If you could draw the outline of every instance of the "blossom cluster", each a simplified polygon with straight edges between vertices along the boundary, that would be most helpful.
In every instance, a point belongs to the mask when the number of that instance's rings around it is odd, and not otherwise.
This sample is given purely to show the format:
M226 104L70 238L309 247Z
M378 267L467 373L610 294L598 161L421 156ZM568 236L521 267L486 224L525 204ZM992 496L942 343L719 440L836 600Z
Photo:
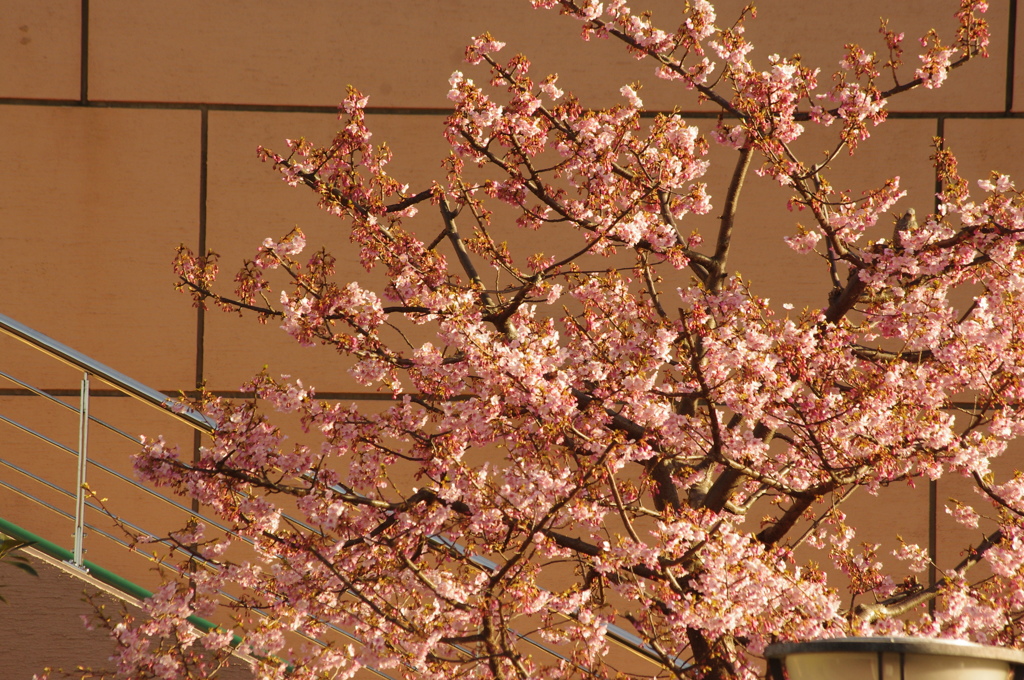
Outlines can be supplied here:
M389 173L390 149L370 143L365 96L352 89L341 107L341 132L326 146L291 140L287 155L260 150L289 183L310 186L325 209L344 220L365 269L381 268L389 283L379 289L335 281L334 258L322 250L306 256L302 231L266 239L236 277L234 296L216 291L216 258L181 251L175 270L194 299L275 320L302 345L324 344L344 355L356 382L389 396L370 408L320 398L303 382L262 373L246 386L253 398L235 401L205 395L197 404L218 427L194 460L159 438L148 440L135 465L145 479L194 498L230 527L219 533L199 524L168 536L196 575L188 585L163 589L148 606L156 623L120 629L121 666L177 678L189 649L227 650L229 635L184 633L183 616L228 607L260 677L351 677L364 668L410 678L758 677L764 647L774 641L851 634L948 636L1019 645L1024 555L1024 482L998 477L998 461L1024 432L1024 199L1010 178L996 173L972 188L956 174L955 157L940 145L934 163L944 188L934 215L906 210L898 176L857 196L832 189L827 162L806 163L791 150L808 123L834 128L829 163L868 139L868 126L884 123L887 100L912 87L938 88L949 72L985 49L984 3L964 0L952 48L928 34L920 71L886 89L902 65L903 35L881 26L888 59L851 43L826 91L819 84L821 71L792 56L758 57L744 31L750 11L726 26L708 1L688 2L679 26L666 30L622 0L531 0L581 21L584 38L612 38L723 114L705 129L675 112L647 116L639 83L620 85L621 104L588 109L555 74L533 75L530 61L484 33L465 51L475 79L458 70L450 78L444 174L417 193ZM785 186L810 222L786 240L795 251L828 263L819 307L798 311L774 304L728 268L740 189L750 170ZM886 550L842 510L846 499L945 476L964 477L979 493L948 504L953 520L990 529L969 559L928 572L935 555L914 542ZM709 139L732 149L737 161L729 186L709 186ZM643 669L617 667L613 642L633 636ZM525 229L541 247L522 253L501 229ZM229 607L215 596L218 588L245 594ZM694 218L715 212L715 227L694 228ZM991 572L971 573L983 559Z

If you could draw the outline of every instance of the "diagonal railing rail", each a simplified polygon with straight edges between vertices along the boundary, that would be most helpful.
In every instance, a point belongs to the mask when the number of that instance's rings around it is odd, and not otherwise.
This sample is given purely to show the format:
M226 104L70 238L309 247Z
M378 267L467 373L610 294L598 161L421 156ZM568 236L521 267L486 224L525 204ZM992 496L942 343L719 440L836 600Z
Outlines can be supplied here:
M90 377L96 377L123 394L150 405L198 430L209 433L214 430L214 423L201 414L108 366L5 315L0 315L0 331L25 343L31 347L81 372L79 404L76 408L42 390L1 371L0 375L25 389L54 403L78 413L78 440L77 451L71 451L68 447L41 433L1 414L0 419L45 442L76 455L77 461L74 512L73 555L72 564L80 569L83 565L86 499L88 488L87 478L89 463L88 451L90 422L94 422L136 443L140 443L138 439L100 419L90 416ZM140 488L145 488L128 478L107 469L122 480Z
M67 365L81 374L77 406L2 370L0 376L18 386L21 392L39 397L61 409L77 413L78 426L77 449L69 446L38 430L0 412L0 420L41 441L76 458L75 484L72 489L54 481L43 467L20 465L0 455L0 464L59 497L73 500L73 511L69 511L1 477L0 487L73 523L72 546L70 552L59 546L53 550L62 556L67 552L70 566L83 571L96 571L112 586L133 597L148 591L132 583L107 571L85 560L85 538L91 531L126 550L133 549L131 544L98 524L87 521L87 511L104 514L108 511L90 500L88 480L90 468L100 470L139 494L189 517L194 517L227 534L233 532L215 519L139 483L89 454L90 425L94 424L137 446L141 446L141 440L91 413L92 378L102 381L118 393L155 408L164 414L204 434L213 434L216 424L198 411L98 361L7 316L0 314L0 332L21 341L33 349ZM663 658L640 638L612 624L606 631L610 640L657 665L663 665ZM153 540L157 539L156 532L144 526L147 518L118 516L116 520L119 526ZM469 555L471 563L483 571L492 572L498 569L498 564L482 556ZM434 536L431 540L439 548L464 552L461 546L442 536ZM528 637L519 636L522 640L555 657L568 660L556 651ZM10 533L19 531L17 526L0 519L0 529ZM208 630L213 624L199 618L193 623ZM361 643L345 630L330 626L337 633ZM285 515L287 519L302 527L306 525L301 520ZM390 677L373 669L367 669L384 678ZM225 592L221 594L229 601L236 599ZM43 543L50 546L49 537L44 537ZM677 660L674 665L679 668L685 664ZM339 487L340 493L351 493Z

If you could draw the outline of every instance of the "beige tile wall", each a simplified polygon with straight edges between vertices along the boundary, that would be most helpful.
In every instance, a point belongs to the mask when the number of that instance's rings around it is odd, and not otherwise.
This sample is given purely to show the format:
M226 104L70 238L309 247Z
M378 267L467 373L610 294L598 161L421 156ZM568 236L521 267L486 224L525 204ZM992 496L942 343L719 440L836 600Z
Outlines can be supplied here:
M6 226L2 236L9 261L6 312L162 390L192 385L196 362L196 312L169 290L173 277L168 264L177 243L205 243L222 254L226 272L267 236L280 235L298 223L317 241L335 242L343 266L355 266L337 224L316 210L309 195L283 187L253 153L257 143L280 147L288 135L328 139L334 124L331 109L350 82L362 87L380 113L370 118L378 138L392 143L397 171L416 185L434 176L444 149L440 136L448 74L458 67L466 37L488 28L534 58L538 72L559 71L561 82L595 105L614 103L619 84L638 77L648 81L643 94L651 108L693 110L694 121L707 127L691 98L650 77L650 71L608 41L579 42L575 22L513 2L480 4L467 0L395 3L385 12L379 2L314 0L297 7L267 2L88 2L87 31L83 31L81 2L0 1L0 119L5 155L0 203ZM841 157L834 165L854 190L896 173L913 193L908 205L926 209L931 191L927 155L942 118L966 168L998 149L1012 149L1020 123L1006 111L1009 3L992 3L993 42L990 59L968 65L938 92L915 92L892 101L894 117L852 163ZM846 13L829 4L804 1L763 3L758 20L748 22L750 38L765 52L801 52L806 62L832 68L845 41L877 46L877 16L885 14L912 38L933 24L949 32L954 4L923 0L896 4L874 0ZM750 182L739 218L750 236L738 243L733 265L755 279L769 253L787 269L803 270L777 293L798 304L820 305L819 276L778 243L800 218L780 207L784 194L768 182ZM256 342L233 349L249 332L247 323L228 318L208 322L204 373L216 389L232 389L253 368L278 355ZM716 148L712 188L720 196L729 171L727 154ZM676 2L652 2L656 16L671 19ZM734 16L740 1L719 2L720 18ZM82 34L87 32L87 69L81 69ZM820 141L817 131L800 142L811 148ZM977 129L979 143L960 143ZM299 360L289 371L320 362ZM87 105L79 105L83 76ZM103 334L90 332L102 318Z
M37 99L76 100L80 97L82 35L81 0L48 0L44 2L18 1L6 1L0 4L0 77L0 97L16 99Z
M699 126L710 128L713 111L666 83L609 41L579 42L574 21L529 9L525 0L307 0L301 3L242 0L160 2L148 0L0 0L0 245L3 255L1 311L159 389L171 392L194 387L198 376L215 390L233 390L262 366L308 379L324 391L357 392L336 356L324 349L300 350L275 328L213 311L202 318L185 297L173 292L170 262L179 242L220 251L225 278L266 236L279 236L299 224L315 243L331 243L343 270L362 277L340 223L317 210L308 191L287 188L254 154L257 144L282 147L285 136L328 140L335 126L333 109L351 83L370 95L376 138L392 143L396 172L417 187L439 175L448 75L458 68L467 38L487 29L533 59L537 75L558 71L561 84L593 107L617 103L621 84L641 79L648 107L667 111L678 105ZM851 162L843 157L834 164L841 181L858 190L897 173L913 195L904 205L928 211L935 185L928 162L932 137L943 129L967 177L979 178L995 167L1024 181L1023 48L1012 49L1016 0L991 2L992 56L961 69L939 92L914 92L891 102L892 118ZM878 16L888 15L891 28L907 31L908 47L931 25L949 34L956 0L863 0L842 5L811 0L764 0L748 34L762 54L801 52L806 63L822 65L825 83L848 41L878 48ZM801 217L785 211L783 191L755 178L746 186L732 268L767 285L771 297L801 305L823 305L825 273L808 266L779 242ZM48 387L73 388L75 373L54 369L29 354L17 354L17 369ZM928 502L920 490L907 492L907 539L928 540ZM730 171L728 153L713 149L712 193L721 197ZM852 505L856 512L884 524L894 513L867 498ZM0 441L31 458L32 444L0 428ZM679 0L650 0L656 16L671 21ZM32 521L16 499L3 498L2 512ZM721 1L719 17L734 17L742 1ZM823 147L827 143L816 129L801 143ZM32 410L16 396L6 396L13 410Z

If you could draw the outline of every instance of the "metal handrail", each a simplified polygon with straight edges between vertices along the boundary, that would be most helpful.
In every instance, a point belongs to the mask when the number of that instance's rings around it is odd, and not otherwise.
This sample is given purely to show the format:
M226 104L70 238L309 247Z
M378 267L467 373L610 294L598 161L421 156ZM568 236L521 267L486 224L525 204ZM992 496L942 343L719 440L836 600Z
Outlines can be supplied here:
M124 374L60 342L5 315L0 314L0 331L22 341L36 349L102 380L112 387L168 413L196 429L209 433L215 430L215 423L203 414Z

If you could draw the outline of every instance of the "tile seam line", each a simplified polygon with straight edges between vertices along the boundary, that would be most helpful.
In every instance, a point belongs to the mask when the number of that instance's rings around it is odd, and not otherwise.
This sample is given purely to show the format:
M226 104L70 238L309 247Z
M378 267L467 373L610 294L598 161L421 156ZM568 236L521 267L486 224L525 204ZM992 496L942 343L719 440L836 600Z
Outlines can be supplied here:
M938 577L937 563L938 559L938 480L928 480L928 555L929 559L928 572L929 583L935 583ZM936 126L935 133L941 146L945 148L946 122L946 117L940 116L936 120ZM940 201L939 196L944 188L937 169L934 176L934 185L935 195L932 207L934 211L938 212ZM936 603L933 598L928 604L929 613L934 615Z
M209 111L207 107L200 107L199 196L197 234L197 250L200 256L205 256L207 249L207 218L208 196L209 146ZM197 390L201 389L205 380L205 321L206 311L204 305L197 305L196 311L195 386ZM193 464L197 464L201 461L202 433L197 429L193 434ZM192 512L199 512L200 506L198 498L192 497L191 502Z
M200 110L199 173L199 194L197 234L197 251L200 256L205 256L207 249L207 219L209 187L209 110L203 106ZM203 385L205 369L205 309L199 305L196 309L196 325L195 385L197 389Z
M1012 0L1009 6L1006 75L1005 111L1010 112L1014 109L1016 69L1016 40L1018 29L1017 25L1019 20L1018 13L1019 0Z
M205 109L212 112L285 113L338 114L337 106L315 105L232 104L222 103L182 102L144 102L113 100L90 100L84 104L78 99L43 99L0 97L0 106L36 106L40 107L135 110L182 110L199 111ZM940 117L948 119L1024 119L1024 111L1008 111L1001 109L997 110L969 111L939 110L925 111L889 111L888 118L893 120L934 119ZM375 107L366 107L366 114L373 115L450 116L454 110L445 108ZM681 110L677 112L685 118L702 119L717 119L720 113L711 111ZM646 118L674 113L667 109L652 109L642 112L642 117Z
M89 31L89 0L81 0L80 29L80 64L79 105L88 105L88 93Z

